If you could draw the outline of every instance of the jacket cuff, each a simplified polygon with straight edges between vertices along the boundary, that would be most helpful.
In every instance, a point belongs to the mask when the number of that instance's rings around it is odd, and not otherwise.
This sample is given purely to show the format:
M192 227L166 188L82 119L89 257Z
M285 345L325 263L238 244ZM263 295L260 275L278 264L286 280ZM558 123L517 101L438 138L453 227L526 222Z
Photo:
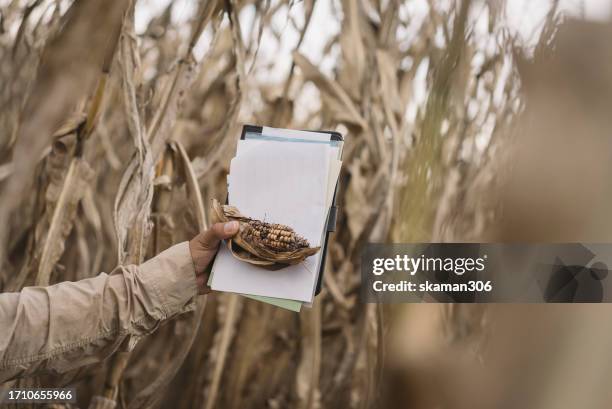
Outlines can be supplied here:
M189 243L186 241L170 247L139 266L139 276L145 285L150 285L157 296L166 319L195 308L195 298L198 292L195 271L189 247Z

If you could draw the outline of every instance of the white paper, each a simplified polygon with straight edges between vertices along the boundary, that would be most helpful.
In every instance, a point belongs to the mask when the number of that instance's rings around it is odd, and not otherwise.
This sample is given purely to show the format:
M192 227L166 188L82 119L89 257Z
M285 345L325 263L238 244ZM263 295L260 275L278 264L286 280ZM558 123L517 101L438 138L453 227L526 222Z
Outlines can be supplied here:
M228 180L229 203L235 206L244 214L265 221L290 225L313 246L320 246L324 227L327 220L330 164L330 144L267 142L245 140L240 142L239 155L232 160ZM318 274L321 252L308 258L303 263L276 271L269 271L237 260L222 246L217 256L213 269L212 289L216 290L297 300L311 302Z
M327 133L307 131L274 128L268 127L263 127L261 134L267 136L276 137L280 137L295 138L304 139L316 141L323 141L328 142L330 139L330 135Z
M239 157L249 152L254 146L274 144L295 143L301 144L300 146L307 144L319 144L327 146L333 159L340 159L340 153L341 143L330 144L329 135L327 135L327 140L323 141L318 138L317 133L313 136L308 135L309 138L296 138L288 136L279 137L273 137L271 140L269 135L255 135L250 137L247 132L247 138L238 142L236 157Z
M333 203L333 201L335 190L339 176L342 162L339 160L337 160L334 155L330 160L328 183L326 198L326 207L328 212L326 218L326 223L327 223L329 216L329 212ZM322 240L325 240L327 233L327 224L322 233ZM313 288L311 298L314 299L316 288L316 284ZM318 278L321 268L317 268L317 276L315 282L318 282ZM307 307L312 307L308 304L303 304Z

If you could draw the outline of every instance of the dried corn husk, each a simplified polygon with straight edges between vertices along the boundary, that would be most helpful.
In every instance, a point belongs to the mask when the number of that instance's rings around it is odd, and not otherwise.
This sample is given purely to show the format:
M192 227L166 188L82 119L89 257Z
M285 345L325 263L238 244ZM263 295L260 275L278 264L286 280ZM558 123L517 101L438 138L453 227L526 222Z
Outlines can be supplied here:
M308 241L299 235L289 226L264 222L242 215L236 207L227 205L221 205L217 200L213 198L211 217L213 222L221 222L238 221L240 225L239 233L228 241L228 247L233 256L242 261L272 269L277 269L289 265L297 264L303 261L308 257L317 253L321 247L310 247Z

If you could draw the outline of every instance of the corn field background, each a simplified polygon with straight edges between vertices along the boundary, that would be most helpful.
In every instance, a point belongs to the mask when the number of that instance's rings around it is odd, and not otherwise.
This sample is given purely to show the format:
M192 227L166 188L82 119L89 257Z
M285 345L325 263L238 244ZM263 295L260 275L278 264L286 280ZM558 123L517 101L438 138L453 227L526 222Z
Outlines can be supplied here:
M108 360L61 376L38 377L13 383L21 387L73 385L78 388L79 408L358 408L381 407L432 408L610 408L610 344L612 337L607 306L481 306L428 304L387 306L361 303L359 296L361 250L367 242L576 241L610 241L612 228L608 215L610 163L609 115L612 71L609 23L586 20L579 6L568 18L562 1L538 1L540 13L527 36L511 24L509 1L225 0L162 2L115 0L1 0L0 21L0 291L90 277L121 264L140 263L173 244L189 239L207 225L210 199L225 197L225 179L242 124L341 131L346 140L338 200L342 212L330 245L323 290L312 307L297 314L231 294L214 293L199 298L197 310L163 326L129 352L120 350ZM534 18L526 5L517 18Z

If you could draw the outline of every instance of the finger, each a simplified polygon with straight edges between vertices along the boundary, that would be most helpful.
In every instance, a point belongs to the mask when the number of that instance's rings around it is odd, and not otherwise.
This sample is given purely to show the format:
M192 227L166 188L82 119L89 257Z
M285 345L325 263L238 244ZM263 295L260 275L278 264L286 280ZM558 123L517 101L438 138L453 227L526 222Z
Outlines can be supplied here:
M203 232L199 235L199 244L205 249L213 250L217 248L220 241L221 240L233 237L238 231L239 227L239 223L235 221L224 223L217 223L213 225L207 230Z

